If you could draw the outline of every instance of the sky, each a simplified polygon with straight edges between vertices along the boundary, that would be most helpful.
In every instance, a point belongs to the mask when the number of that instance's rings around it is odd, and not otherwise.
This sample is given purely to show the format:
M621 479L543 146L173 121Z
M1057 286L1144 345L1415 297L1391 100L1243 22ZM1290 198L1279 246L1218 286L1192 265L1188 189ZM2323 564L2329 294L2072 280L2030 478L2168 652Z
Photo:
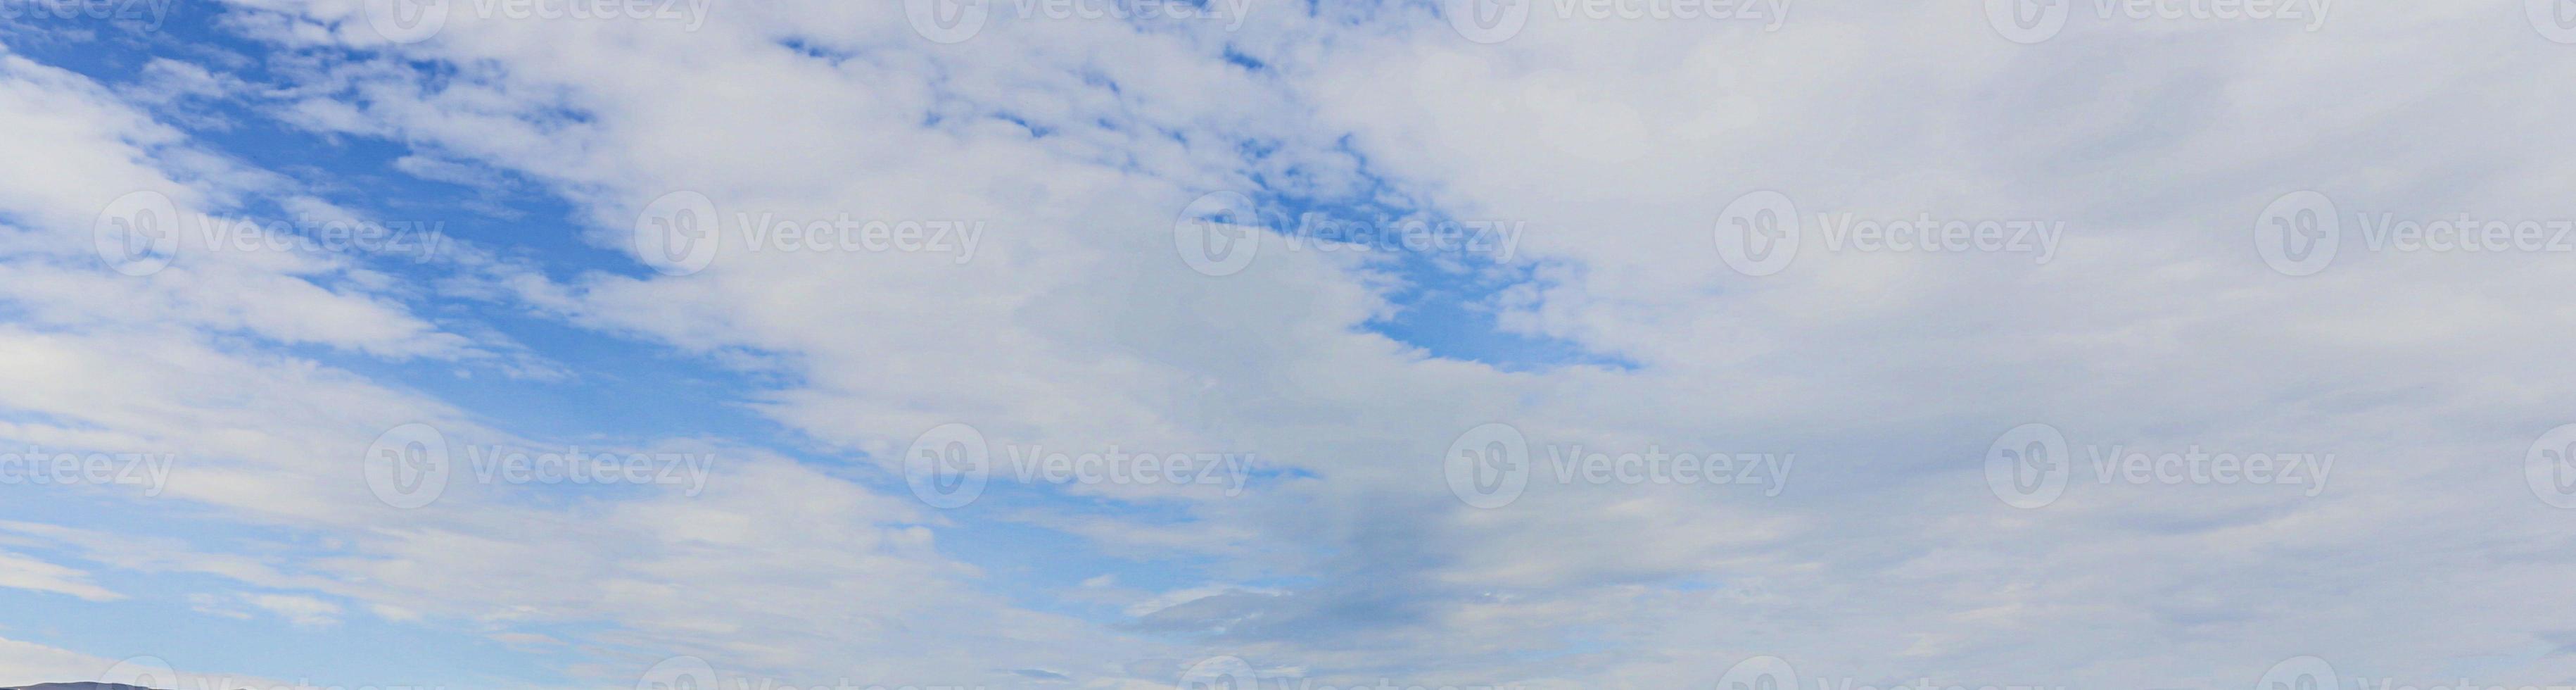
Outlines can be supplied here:
M2576 685L2576 369L2576 197L2576 0L1920 0L0 0L0 686L84 680L177 689L1427 688L1829 690L2518 690Z

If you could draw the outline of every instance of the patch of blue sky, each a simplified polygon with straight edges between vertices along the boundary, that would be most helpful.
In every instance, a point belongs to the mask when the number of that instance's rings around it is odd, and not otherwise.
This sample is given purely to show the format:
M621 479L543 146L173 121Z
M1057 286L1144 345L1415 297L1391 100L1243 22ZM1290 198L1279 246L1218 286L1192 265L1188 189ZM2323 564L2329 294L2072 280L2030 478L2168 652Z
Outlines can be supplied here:
M471 630L471 622L432 619L417 623L393 623L357 604L323 595L303 594L341 608L327 625L280 625L281 615L253 605L246 597L266 592L233 579L183 570L186 558L153 550L176 544L225 544L243 553L295 560L348 556L342 545L304 532L198 519L203 509L174 498L140 499L82 487L41 490L36 499L0 503L0 520L46 520L77 512L86 531L123 536L104 548L112 553L145 555L147 565L129 570L90 560L81 546L10 540L5 549L89 571L91 582L123 598L99 602L55 592L0 587L0 610L11 611L7 636L75 650L115 650L116 654L157 656L180 671L258 676L325 686L458 685L458 680L545 677L553 673L539 658L507 649Z
M76 650L111 650L115 653L155 657L182 672L269 678L321 687L505 687L531 679L566 680L539 655L489 639L458 622L389 623L342 600L337 624L300 626L281 623L278 614L257 608L235 595L256 594L225 578L181 572L106 571L98 574L98 584L133 596L118 601L90 602L66 595L0 588L0 608L12 612L8 636Z
M1463 219L1408 199L1388 181L1367 172L1363 158L1360 191L1323 197L1297 192L1266 192L1255 197L1264 227L1306 243L1337 243L1341 250L1365 253L1380 271L1396 279L1384 296L1395 308L1391 314L1364 324L1363 329L1421 349L1432 357L1476 362L1507 371L1536 371L1571 366L1598 366L1632 370L1637 365L1611 355L1590 351L1571 341L1505 330L1498 323L1497 299L1504 290L1536 280L1534 266L1512 255L1527 223L1506 219Z
M753 444L851 476L887 496L908 496L902 483L855 454L811 450L815 443L740 404L782 384L773 373L740 369L476 299L455 299L426 290L414 297L416 311L444 325L490 329L569 376L516 378L484 361L385 360L308 345L283 351L436 397L506 431L536 440L603 439L603 443L706 437ZM365 217L437 222L440 233L526 260L561 280L591 270L644 278L650 270L621 252L586 241L577 207L534 182L463 162L468 178L429 179L403 168L406 158L440 155L372 137L316 133L273 119L272 103L214 96L161 107L197 116L167 118L205 147L296 179L319 196ZM383 684L387 677L544 677L533 658L443 621L396 625L354 610L327 630L290 629L188 611L187 593L231 591L234 585L203 577L101 569L100 579L136 598L99 604L48 593L0 592L0 601L52 612L34 619L125 621L37 637L74 649L149 649L158 644L205 651L204 667L347 685ZM1364 188L1326 194L1284 177L1258 195L1266 207L1281 209L1273 230L1311 241L1374 241L1381 269L1399 279L1388 296L1399 309L1362 328L1423 349L1430 356L1480 362L1511 371L1622 363L1566 343L1500 330L1490 305L1498 291L1531 278L1529 268L1485 252L1417 248L1348 234L1352 228L1455 221L1409 201L1363 169ZM1028 511L1109 514L1143 524L1193 520L1182 503L1102 499L1051 486L995 481L978 505L942 514L940 551L993 573L986 585L1022 606L1100 621L1121 620L1121 606L1063 596L1094 577L1112 576L1119 587L1155 592L1188 588L1244 573L1208 573L1214 560L1174 554L1113 554L1072 534L1017 519ZM7 33L12 49L119 89L141 83L154 57L205 65L211 71L261 81L272 67L244 57L268 51L232 33L210 6L180 4L155 32L96 26L89 36L26 37L23 23ZM173 505L132 512L99 508L93 528L190 540L283 539L183 520ZM371 256L368 267L428 283L451 266ZM252 199L234 212L273 219L292 215L275 199ZM0 507L0 515L88 505L92 500L64 497L44 507ZM1275 576L1254 585L1291 589L1312 584L1311 578ZM1255 474L1247 491L1304 474ZM404 648L407 654L333 653L342 650ZM420 669L384 665L397 658L414 658ZM170 619L199 623L170 631Z
M992 459L994 471L978 500L965 506L936 512L945 523L936 546L944 554L984 569L989 580L980 584L1027 610L1051 612L1111 625L1128 619L1123 603L1083 594L1085 582L1107 575L1111 587L1155 593L1204 586L1214 582L1239 582L1242 574L1211 570L1224 561L1192 550L1103 548L1077 533L1043 526L1059 519L1114 518L1123 524L1151 527L1183 525L1198 520L1198 510L1222 508L1176 499L1122 499L1088 493L1032 475L1029 482L1020 480L1018 467L999 451ZM1275 490L1281 482L1312 475L1302 471L1255 469L1240 477L1244 489L1237 495L1205 499L1212 502L1256 500L1257 492ZM1281 576L1268 586L1287 587L1307 579ZM896 495L907 495L908 487L893 487Z

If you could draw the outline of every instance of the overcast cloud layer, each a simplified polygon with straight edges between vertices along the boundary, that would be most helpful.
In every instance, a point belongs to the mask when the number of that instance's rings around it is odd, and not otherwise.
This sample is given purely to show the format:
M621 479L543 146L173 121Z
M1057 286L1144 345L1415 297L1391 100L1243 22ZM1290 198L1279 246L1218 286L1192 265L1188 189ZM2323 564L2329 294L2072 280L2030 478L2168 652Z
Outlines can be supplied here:
M0 685L91 680L171 688L1254 687L2464 690L2576 684L2576 305L2575 2L1463 0L1459 2L1222 0L444 0L0 0Z

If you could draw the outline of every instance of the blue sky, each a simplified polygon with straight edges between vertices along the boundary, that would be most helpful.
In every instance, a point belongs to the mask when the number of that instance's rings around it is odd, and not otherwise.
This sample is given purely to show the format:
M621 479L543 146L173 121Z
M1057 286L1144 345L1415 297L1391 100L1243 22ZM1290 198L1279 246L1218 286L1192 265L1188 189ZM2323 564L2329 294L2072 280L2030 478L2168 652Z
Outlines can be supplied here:
M2566 69L2576 38L2542 0L2439 5L1933 2L1884 7L1705 2L535 2L268 0L168 3L0 3L0 513L0 684L103 679L178 689L264 687L1187 687L1683 687L2238 688L2305 676L2332 689L2566 684L2576 673L2559 607L2576 496L2563 309L2567 99L2530 86Z
M548 372L518 377L491 362L387 361L323 347L286 348L298 357L455 405L517 437L552 439L560 445L631 443L656 438L717 438L753 444L880 491L904 488L847 450L823 447L743 406L758 390L794 380L792 372L744 371L630 336L531 315L519 306L425 294L407 302L512 347L511 356ZM395 623L361 616L320 625L289 625L189 604L188 596L227 588L220 580L166 575L101 584L133 597L105 604L29 590L0 590L29 621L82 620L83 624L30 631L51 642L82 649L166 649L173 664L327 685L359 686L399 678L472 686L579 683L539 651L495 642L469 626ZM224 92L169 105L167 118L204 152L289 176L317 196L369 218L431 218L450 242L518 260L554 277L598 272L639 278L651 272L615 247L581 241L578 214L566 199L509 170L473 166L470 180L426 178L402 166L415 149L389 137L320 132L280 122L255 95ZM1038 489L996 488L977 510L946 513L940 555L993 572L988 586L1015 606L1115 627L1126 622L1116 606L1061 596L1098 577L1156 590L1188 588L1206 578L1204 559L1101 552L1073 535L1033 521L998 518L1029 507L1150 522L1189 521L1190 511L1157 501L1105 501ZM1354 327L1422 349L1425 354L1518 370L1595 365L1599 362L1570 343L1496 330L1490 301L1498 286L1530 272L1477 256L1377 246L1391 310ZM238 8L179 4L158 25L38 18L12 26L12 52L119 92L163 89L150 65L186 64L245 81L290 80L258 57L277 48L224 24ZM144 504L151 511L132 511L90 496L50 495L43 502L13 502L9 519L39 521L81 504L106 519L79 521L82 528L203 540L295 541L290 533L239 534L232 528L170 529L191 522L189 506ZM1425 218L1424 210L1376 199L1397 192L1363 176L1362 187L1327 199L1295 186L1261 192L1267 229L1286 235L1324 219L1357 219L1374 226L1398 217ZM368 267L424 284L451 278L452 266L403 258L367 262ZM252 219L295 221L296 213L253 196L232 209ZM1249 472L1250 483L1313 477L1290 468ZM405 663L387 664L368 649L404 650ZM1251 584L1295 583L1308 577L1251 577Z

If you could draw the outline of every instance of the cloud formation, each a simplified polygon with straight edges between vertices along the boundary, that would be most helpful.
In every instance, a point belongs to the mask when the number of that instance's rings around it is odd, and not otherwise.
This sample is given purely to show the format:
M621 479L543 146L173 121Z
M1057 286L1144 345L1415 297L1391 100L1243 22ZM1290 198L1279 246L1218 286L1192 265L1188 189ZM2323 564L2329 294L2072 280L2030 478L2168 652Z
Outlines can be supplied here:
M154 605L281 628L416 635L510 662L432 677L436 686L618 687L707 673L799 685L1174 687L1211 673L1280 683L1554 687L1707 687L1773 656L1819 687L2242 687L2309 655L2351 679L2547 686L2574 674L2554 605L2568 561L2543 450L2566 418L2563 285L2567 99L2542 88L2571 51L2517 1L2216 14L2196 4L1939 2L1893 7L1682 3L631 3L594 17L551 3L446 3L427 16L384 15L399 3L259 0L94 31L135 78L0 52L1 130L0 184L0 440L116 465L124 454L176 457L154 496L117 482L50 488L0 524L0 587L97 606ZM0 681L43 681L100 658L170 652L84 646L0 656ZM509 474L482 459L632 457L637 473ZM78 30L37 18L0 36L58 63ZM1220 481L1162 481L1171 458L1219 458ZM967 490L935 469L980 458L995 470ZM653 482L668 467L703 467L703 483ZM1068 474L1009 470L1058 453ZM135 234L138 207L178 232ZM291 677L264 663L204 671Z

